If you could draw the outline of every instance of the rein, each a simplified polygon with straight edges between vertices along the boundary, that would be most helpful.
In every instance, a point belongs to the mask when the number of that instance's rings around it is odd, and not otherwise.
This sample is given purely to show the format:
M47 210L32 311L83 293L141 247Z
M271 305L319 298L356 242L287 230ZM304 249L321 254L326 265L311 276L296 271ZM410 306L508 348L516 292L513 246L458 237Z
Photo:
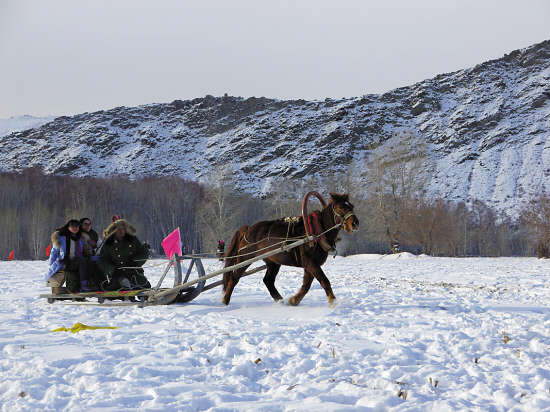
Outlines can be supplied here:
M254 251L221 258L224 260L247 256L255 254L260 251L271 249L277 247L280 245L285 244L289 241L294 240L299 240L307 238L308 236L312 236L316 238L316 239L320 238L332 230L339 228L343 223L338 223L333 226L317 235L304 235L304 236L288 238L289 239L279 238L280 239L285 239L283 240L267 246L263 248L258 249ZM266 240L265 238L259 241L249 244L239 249L239 251Z

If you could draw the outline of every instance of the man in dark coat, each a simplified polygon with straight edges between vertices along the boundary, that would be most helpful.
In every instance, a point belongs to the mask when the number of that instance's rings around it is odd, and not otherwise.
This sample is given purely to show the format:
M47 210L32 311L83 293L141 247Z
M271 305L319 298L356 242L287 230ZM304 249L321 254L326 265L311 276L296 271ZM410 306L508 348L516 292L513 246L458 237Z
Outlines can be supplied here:
M143 289L152 287L141 268L149 256L149 251L147 247L141 243L137 237L135 228L123 219L118 219L109 225L103 232L103 244L99 253L98 266L105 278L101 285L103 289L109 290L126 289Z

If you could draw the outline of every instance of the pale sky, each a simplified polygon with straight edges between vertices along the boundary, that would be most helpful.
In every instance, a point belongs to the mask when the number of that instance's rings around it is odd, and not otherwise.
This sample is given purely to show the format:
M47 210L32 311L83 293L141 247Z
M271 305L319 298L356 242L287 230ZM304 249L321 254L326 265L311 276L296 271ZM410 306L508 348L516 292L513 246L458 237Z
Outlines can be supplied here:
M73 114L109 108L224 94L247 97L323 99L327 97L350 97L383 92L430 78L440 73L459 70L550 38L550 0L407 0L353 1L339 0L251 1L231 0L210 1L74 0L0 0L0 117L27 114L40 116Z

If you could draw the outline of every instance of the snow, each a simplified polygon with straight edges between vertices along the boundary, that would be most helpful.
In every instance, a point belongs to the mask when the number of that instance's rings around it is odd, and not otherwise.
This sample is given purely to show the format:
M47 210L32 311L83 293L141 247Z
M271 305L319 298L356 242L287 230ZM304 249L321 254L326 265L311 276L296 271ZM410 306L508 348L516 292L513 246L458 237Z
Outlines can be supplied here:
M141 308L48 303L37 295L48 291L42 280L46 262L0 262L0 318L3 324L0 339L0 403L2 411L35 410L209 410L213 411L352 410L505 410L526 411L550 409L550 289L546 284L549 262L532 258L439 258L402 253L396 256L366 255L331 258L324 267L338 299L338 306L329 309L325 295L317 282L298 308L272 302L258 273L240 281L227 308L220 303L220 289L205 292L189 304ZM301 286L301 271L283 267L276 284L287 300ZM78 322L95 326L119 326L117 330L91 330L73 334L50 330ZM163 266L149 267L145 273L155 282L162 273ZM221 263L213 260L205 261L207 273L217 269Z
M13 132L26 130L27 129L35 128L53 120L54 118L53 116L45 117L36 117L28 115L21 116L13 116L9 118L0 118L0 137L4 136Z

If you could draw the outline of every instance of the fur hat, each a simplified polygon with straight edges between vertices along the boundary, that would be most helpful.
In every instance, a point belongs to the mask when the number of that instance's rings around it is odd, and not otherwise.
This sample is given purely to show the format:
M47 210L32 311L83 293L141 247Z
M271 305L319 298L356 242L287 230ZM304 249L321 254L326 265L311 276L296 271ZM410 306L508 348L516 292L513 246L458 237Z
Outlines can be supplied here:
M119 227L123 227L126 229L126 233L131 236L136 236L136 231L135 227L130 224L124 219L118 219L109 225L103 232L103 237L104 241L111 237L117 230Z

